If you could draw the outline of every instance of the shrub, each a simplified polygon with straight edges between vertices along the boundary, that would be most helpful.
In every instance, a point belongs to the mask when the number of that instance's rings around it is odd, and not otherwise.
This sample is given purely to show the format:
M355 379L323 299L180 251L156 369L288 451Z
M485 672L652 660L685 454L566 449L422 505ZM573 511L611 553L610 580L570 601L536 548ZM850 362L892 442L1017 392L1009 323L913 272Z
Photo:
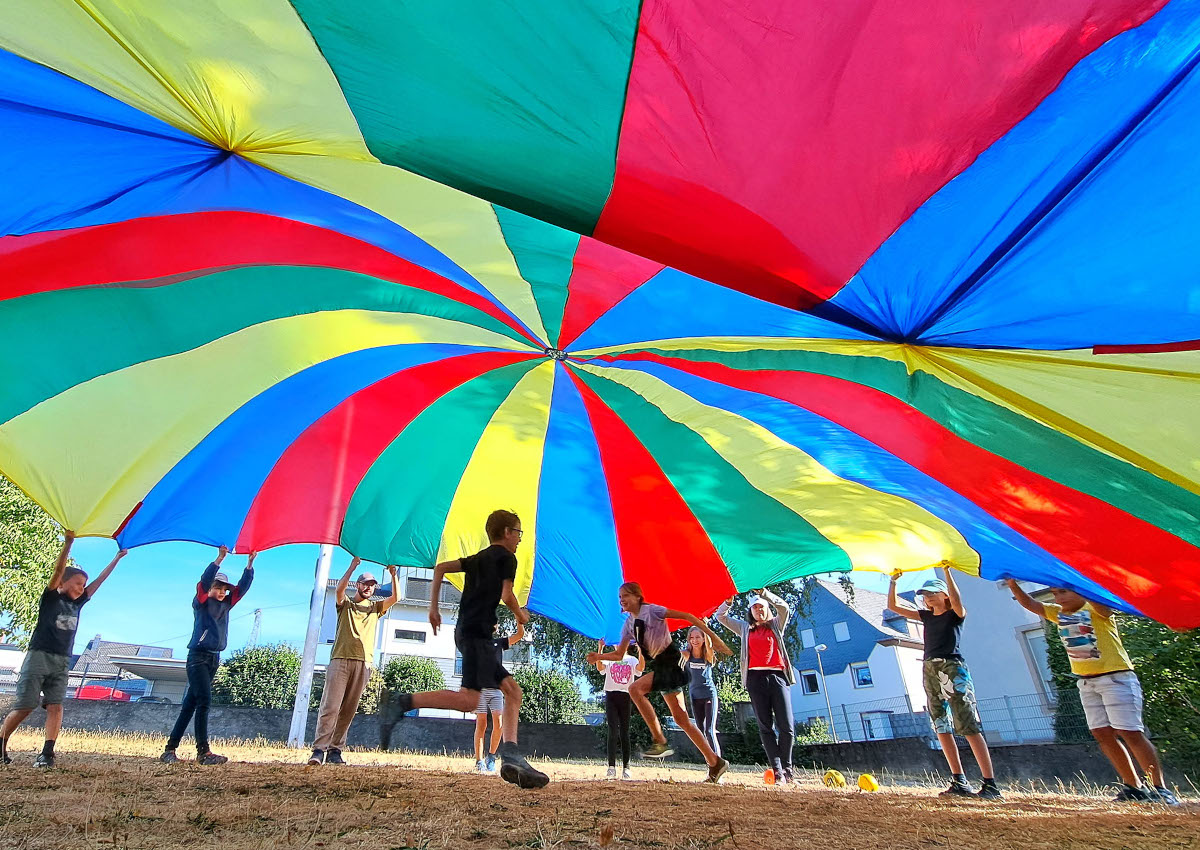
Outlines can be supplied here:
M385 664L380 673L383 688L391 692L413 693L445 689L445 681L442 671L433 659L402 655L392 659Z
M562 671L552 668L543 669L531 666L522 666L512 673L524 693L519 716L521 722L576 724L583 723L583 701L578 687L573 679Z
M213 683L213 703L250 707L291 709L294 704L299 676L300 654L293 646L283 643L244 648L235 652L220 667Z

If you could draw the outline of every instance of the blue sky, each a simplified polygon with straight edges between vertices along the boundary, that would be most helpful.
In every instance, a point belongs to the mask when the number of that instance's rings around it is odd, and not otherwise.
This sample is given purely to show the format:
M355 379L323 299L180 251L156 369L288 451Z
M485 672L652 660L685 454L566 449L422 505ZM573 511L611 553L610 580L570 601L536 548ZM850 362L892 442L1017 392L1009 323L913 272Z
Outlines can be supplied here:
M124 559L82 614L76 651L98 633L105 640L171 647L177 657L184 657L192 626L191 597L200 573L216 554L216 548L189 543L163 543L136 548ZM318 546L307 543L270 549L256 558L255 583L248 597L232 612L228 647L231 651L245 646L251 628L253 609L264 609L259 643L288 642L298 647L303 644ZM71 552L77 563L94 577L117 551L113 540L86 537L76 541ZM873 573L853 573L857 586L884 592L887 587L887 577ZM230 554L222 568L236 583L246 562L245 556ZM350 555L335 547L330 576L339 577L349 564ZM902 578L901 589L913 588L928 577L928 573L913 573Z

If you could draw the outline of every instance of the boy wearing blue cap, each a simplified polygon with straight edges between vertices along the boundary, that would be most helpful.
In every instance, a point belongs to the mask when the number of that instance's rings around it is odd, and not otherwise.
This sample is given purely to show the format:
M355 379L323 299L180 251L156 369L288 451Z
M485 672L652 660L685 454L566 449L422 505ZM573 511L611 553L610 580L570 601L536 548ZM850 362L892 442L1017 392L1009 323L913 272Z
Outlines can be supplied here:
M917 592L927 607L919 609L898 598L895 587L900 571L892 573L888 596L888 609L903 617L924 623L924 648L923 676L929 715L952 775L951 784L940 796L976 796L986 799L1001 799L1002 795L995 782L991 759L981 726L970 672L960 652L961 631L966 613L950 568L943 566L944 580L933 579L925 582ZM982 786L977 794L966 779L954 737L955 732L966 738L979 765L983 778Z
M212 692L212 683L220 663L220 653L226 648L229 611L247 594L253 579L253 563L257 553L250 553L247 564L237 585L233 586L219 567L229 551L221 545L217 558L203 571L192 600L194 615L193 635L189 642L186 668L188 683L179 716L160 757L162 763L176 763L178 759L175 752L193 716L198 764L209 765L223 764L228 761L227 757L212 753L209 747L207 724Z

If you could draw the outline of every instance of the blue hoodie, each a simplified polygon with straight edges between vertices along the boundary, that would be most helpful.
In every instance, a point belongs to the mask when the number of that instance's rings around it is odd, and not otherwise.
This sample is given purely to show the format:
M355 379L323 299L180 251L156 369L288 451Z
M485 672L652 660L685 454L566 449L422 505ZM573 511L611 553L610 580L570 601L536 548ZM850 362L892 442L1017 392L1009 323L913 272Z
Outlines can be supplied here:
M227 640L228 617L230 609L241 600L250 588L253 578L253 570L249 568L244 570L237 586L230 591L222 602L207 596L218 572L218 564L212 563L205 569L197 586L197 592L192 601L195 621L192 637L187 648L220 653L226 648Z

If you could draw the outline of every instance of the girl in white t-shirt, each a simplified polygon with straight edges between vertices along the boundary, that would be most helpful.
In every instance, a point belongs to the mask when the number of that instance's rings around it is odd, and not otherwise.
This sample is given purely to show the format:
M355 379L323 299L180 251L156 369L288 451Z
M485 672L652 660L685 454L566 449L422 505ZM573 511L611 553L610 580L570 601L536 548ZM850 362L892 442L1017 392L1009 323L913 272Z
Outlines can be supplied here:
M631 779L630 764L630 722L632 701L628 690L634 680L644 670L644 660L628 653L619 660L596 662L597 670L604 674L605 709L608 726L608 765L607 778L616 779L616 751L619 740L622 757L622 779ZM603 653L606 645L602 639L598 643L598 652Z

